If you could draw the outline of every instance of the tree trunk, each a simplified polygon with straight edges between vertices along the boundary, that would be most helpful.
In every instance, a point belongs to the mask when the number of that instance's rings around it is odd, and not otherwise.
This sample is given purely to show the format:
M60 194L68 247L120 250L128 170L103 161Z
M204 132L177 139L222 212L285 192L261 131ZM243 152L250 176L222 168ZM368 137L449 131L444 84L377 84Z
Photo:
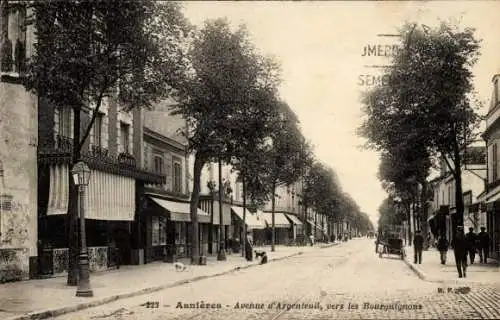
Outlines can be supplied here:
M271 241L271 251L274 252L275 250L275 197L276 187L276 183L277 182L273 181L272 188L272 195L271 199L272 203L272 207L271 211L272 215L272 226L271 230L272 234Z
M72 166L80 160L81 156L81 147L82 143L80 143L81 117L81 109L76 107L72 109L74 114L73 129L73 144L72 161L69 166L68 175L69 182L68 211L66 219L68 227L68 268L67 285L76 286L78 281L77 279L78 269L78 251L79 247L78 242L79 238L78 227L78 190L74 182L71 172Z
M308 234L307 236L308 217L307 206L308 205L304 204L304 228L303 226L304 241L306 241Z
M457 145L455 145L454 150L455 183L455 198L456 208L455 219L452 219L453 231L453 235L455 235L458 225L463 227L464 223L463 219L464 209L464 205L462 188L461 165L461 156Z
M208 248L208 253L211 254L213 253L213 240L214 212L214 193L212 188L210 191L211 198L210 205L210 212L211 214L209 227L208 240L209 245Z
M246 227L246 193L245 176L243 172L242 177L243 197L243 227L242 225L243 234L241 238L242 248L242 256L246 258L246 232L247 234Z
M323 239L325 234L324 229L324 217L322 214L321 222L322 234Z
M430 245L428 242L427 236L429 232L428 227L429 227L427 222L428 214L427 196L428 188L427 182L424 178L422 182L421 204L421 225L422 233L424 237L424 246L427 247Z
M190 207L191 229L191 264L200 264L200 259L198 247L199 238L198 229L199 229L198 222L198 218L197 214L200 195L200 182L201 172L205 163L204 157L203 159L199 154L195 154L195 157L193 169L193 190L191 196ZM222 221L219 222L222 223Z
M411 228L412 230L411 215L411 205L409 202L406 206L407 212L408 230L408 246L412 246L412 233Z
M317 227L317 214L315 211L314 216L314 221L313 236L315 241L316 239L317 234L316 233L317 229L316 225Z

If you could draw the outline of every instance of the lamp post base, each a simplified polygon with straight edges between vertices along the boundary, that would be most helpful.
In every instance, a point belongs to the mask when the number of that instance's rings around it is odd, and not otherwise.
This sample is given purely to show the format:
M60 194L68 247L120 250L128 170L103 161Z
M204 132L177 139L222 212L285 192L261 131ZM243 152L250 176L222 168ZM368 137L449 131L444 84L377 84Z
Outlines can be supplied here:
M79 258L79 274L78 285L76 293L76 297L93 297L93 292L90 286L89 273L89 262L87 253L81 252Z
M224 249L220 249L218 252L217 259L219 261L223 261L227 260L226 253Z

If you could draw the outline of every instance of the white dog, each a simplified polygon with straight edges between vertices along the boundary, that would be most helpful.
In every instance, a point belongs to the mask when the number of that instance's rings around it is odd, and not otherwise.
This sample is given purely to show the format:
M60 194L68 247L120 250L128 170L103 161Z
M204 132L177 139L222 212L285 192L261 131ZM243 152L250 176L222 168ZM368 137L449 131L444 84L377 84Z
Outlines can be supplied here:
M176 262L172 265L174 265L176 271L184 271L188 268L182 263L180 262Z

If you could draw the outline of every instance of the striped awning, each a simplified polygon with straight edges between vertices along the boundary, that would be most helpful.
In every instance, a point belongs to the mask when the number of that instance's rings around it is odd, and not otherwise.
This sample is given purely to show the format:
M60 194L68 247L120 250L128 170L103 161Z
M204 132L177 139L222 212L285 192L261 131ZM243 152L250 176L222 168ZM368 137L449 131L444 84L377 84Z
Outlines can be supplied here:
M303 224L299 219L298 217L292 214L285 214L287 218L289 218L292 222L293 224L298 225L303 225Z
M171 221L186 222L191 222L190 209L190 203L173 201L158 198L156 197L150 196L148 197L169 213L169 218ZM198 223L210 223L210 215L206 212L198 208L197 215L198 213Z
M47 215L59 215L66 214L68 210L69 181L69 167L66 163L61 165L50 165L50 179L49 196L49 200L47 210Z
M111 221L133 221L135 213L135 180L131 178L98 171L92 169L89 184L85 190L85 216L87 219ZM47 211L47 215L59 215L67 213L69 192L69 166L65 164L50 166L50 180L49 201Z
M85 214L88 219L118 221L133 221L135 214L135 179L130 177L126 177L98 171L92 170L88 187L85 189L87 190L85 199L86 205L86 212Z
M289 221L283 213L279 212L275 212L274 214L275 218L275 222L274 224L275 228L289 228L291 225ZM268 227L272 227L272 213L270 212L263 212L261 213L260 213L266 222Z
M264 229L266 228L266 224L263 218L261 217L257 214L252 214L247 208L245 215L245 223L249 229ZM243 221L243 207L233 206L232 205L231 209L234 214L241 220Z

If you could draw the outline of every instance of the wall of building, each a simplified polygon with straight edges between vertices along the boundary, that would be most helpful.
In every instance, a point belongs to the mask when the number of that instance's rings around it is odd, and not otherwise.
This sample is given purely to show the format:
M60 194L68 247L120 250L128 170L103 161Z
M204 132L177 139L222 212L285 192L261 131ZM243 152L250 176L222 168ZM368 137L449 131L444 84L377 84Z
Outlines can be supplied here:
M22 85L0 82L0 203L0 282L8 280L25 279L29 277L30 256L33 264L36 260L37 252L37 132L37 102L34 96L26 92Z

